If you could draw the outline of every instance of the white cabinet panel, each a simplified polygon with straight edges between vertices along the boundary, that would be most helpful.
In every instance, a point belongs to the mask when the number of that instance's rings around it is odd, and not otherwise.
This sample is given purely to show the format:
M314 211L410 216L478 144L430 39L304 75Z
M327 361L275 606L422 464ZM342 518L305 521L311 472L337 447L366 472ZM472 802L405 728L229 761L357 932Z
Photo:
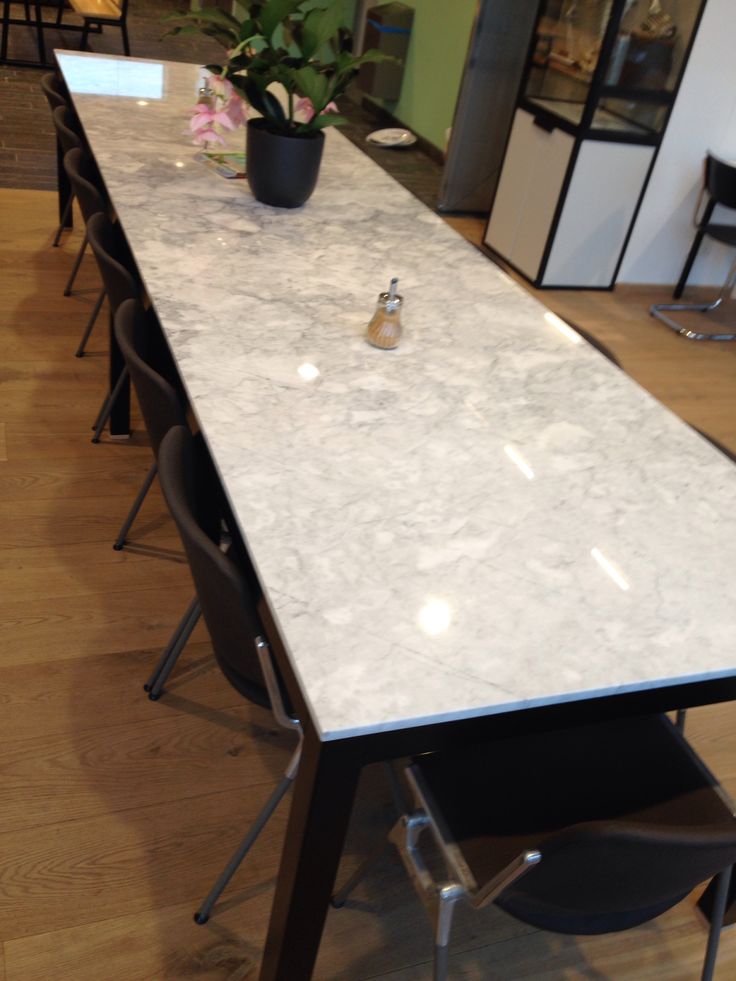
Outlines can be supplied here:
M542 282L543 286L575 286L606 287L610 285L654 152L654 147L587 140L581 145Z
M531 279L536 278L562 188L575 137L557 128L550 133L536 125L532 114L517 109L500 180L485 239L487 244Z

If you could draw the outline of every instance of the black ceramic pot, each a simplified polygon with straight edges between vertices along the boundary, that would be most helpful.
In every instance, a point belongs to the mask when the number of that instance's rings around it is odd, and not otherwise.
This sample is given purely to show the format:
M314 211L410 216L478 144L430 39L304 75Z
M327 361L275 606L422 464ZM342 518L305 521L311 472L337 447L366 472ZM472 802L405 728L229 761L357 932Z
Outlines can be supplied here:
M310 197L316 185L324 143L324 134L320 131L301 136L291 136L269 131L267 120L259 118L247 121L246 172L251 189L257 200L270 205L287 208L299 207Z

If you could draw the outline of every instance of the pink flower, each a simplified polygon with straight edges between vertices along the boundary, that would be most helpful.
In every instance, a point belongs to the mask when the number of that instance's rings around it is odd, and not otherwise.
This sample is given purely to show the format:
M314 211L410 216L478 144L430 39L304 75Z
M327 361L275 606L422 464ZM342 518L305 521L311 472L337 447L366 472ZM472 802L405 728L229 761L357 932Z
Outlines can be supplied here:
M238 94L232 94L225 107L225 111L233 125L233 129L242 124L247 120L248 110L247 104Z
M235 91L231 83L220 77L211 77L208 83L212 94L208 101L199 103L192 108L189 129L195 144L214 142L226 144L219 130L234 131L247 119L247 108L245 103Z
M313 103L308 97L302 97L297 102L295 109L296 112L302 112L304 115L304 122L307 123L311 122L315 114ZM333 100L321 111L320 116L330 112L337 112L338 108Z

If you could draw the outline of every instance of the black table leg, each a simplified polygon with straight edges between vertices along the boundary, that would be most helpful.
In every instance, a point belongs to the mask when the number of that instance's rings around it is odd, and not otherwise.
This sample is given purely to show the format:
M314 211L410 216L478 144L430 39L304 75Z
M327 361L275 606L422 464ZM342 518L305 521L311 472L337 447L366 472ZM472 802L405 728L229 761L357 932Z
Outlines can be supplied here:
M109 423L109 433L111 437L128 437L130 433L130 388L129 379L126 380L112 408ZM109 329L110 340L109 345L109 371L110 391L113 391L120 375L126 365L114 335L113 319L111 314Z
M260 981L308 981L312 976L328 906L336 875L361 767L357 754L348 747L352 740L321 743L316 735L308 732L297 777L260 975Z

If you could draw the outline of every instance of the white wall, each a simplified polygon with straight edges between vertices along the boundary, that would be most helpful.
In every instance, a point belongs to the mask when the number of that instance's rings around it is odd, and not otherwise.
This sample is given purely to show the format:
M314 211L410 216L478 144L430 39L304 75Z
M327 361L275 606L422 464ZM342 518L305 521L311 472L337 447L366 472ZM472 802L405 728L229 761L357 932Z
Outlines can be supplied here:
M736 159L736 0L708 0L672 115L618 277L618 282L665 284L675 284L694 236L692 217L702 178L703 159L708 148L729 159ZM691 284L721 284L725 278L733 252L707 239L703 244L689 280ZM726 211L724 221L736 221L733 212Z

